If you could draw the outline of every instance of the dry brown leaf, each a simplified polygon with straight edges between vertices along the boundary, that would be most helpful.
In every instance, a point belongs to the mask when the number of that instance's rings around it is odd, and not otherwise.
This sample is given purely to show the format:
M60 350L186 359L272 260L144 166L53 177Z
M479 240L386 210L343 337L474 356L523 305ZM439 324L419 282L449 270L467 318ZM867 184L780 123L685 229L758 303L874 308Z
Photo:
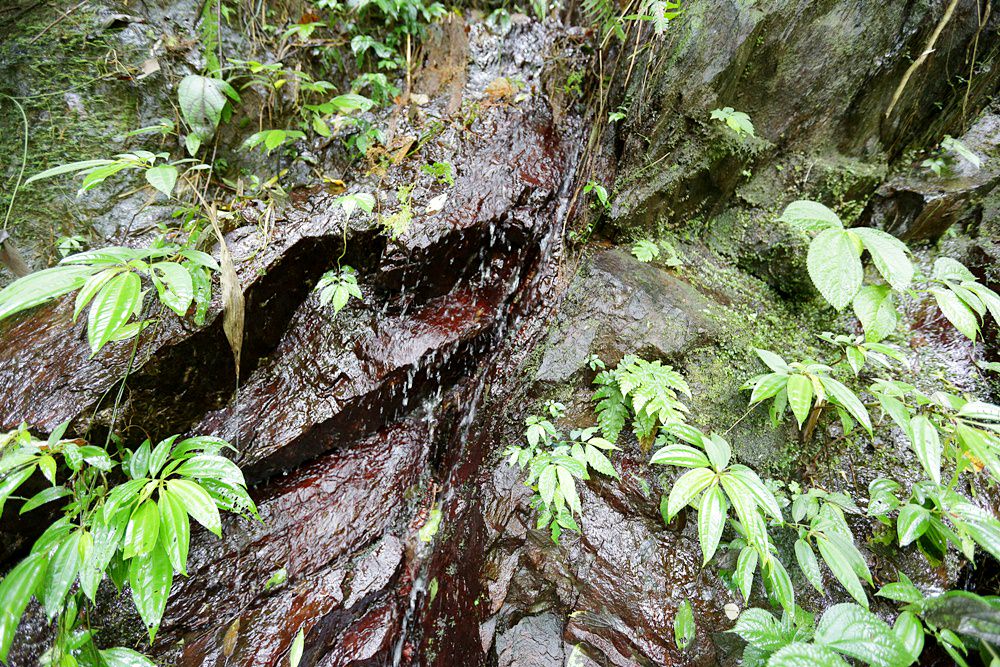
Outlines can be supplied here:
M221 292L223 307L223 329L233 353L237 378L239 380L242 343L244 331L245 301L238 275L235 268L231 253L218 225L216 213L213 206L210 217L211 222L220 246Z
M223 654L228 658L232 656L235 651L239 635L240 625L241 625L239 617L228 627L223 639Z

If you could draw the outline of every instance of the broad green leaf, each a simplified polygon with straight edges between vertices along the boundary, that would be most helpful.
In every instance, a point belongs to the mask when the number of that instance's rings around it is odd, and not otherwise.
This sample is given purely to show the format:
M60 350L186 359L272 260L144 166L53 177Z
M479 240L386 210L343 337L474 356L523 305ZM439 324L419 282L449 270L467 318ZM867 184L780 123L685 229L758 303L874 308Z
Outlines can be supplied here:
M940 257L934 262L933 275L934 279L959 283L966 281L975 281L975 277L967 267L958 261L948 257Z
M304 629L300 629L295 638L289 650L289 656L288 667L298 667L304 650Z
M909 288L914 274L914 268L907 254L908 250L905 244L894 236L878 229L858 227L851 230L862 242L871 255L876 268L889 285L895 290L901 292Z
M853 598L867 609L868 601L860 580L852 567L850 556L841 549L843 543L819 534L816 538L817 546L823 559L826 563L835 577Z
M798 539L795 543L794 548L796 558L800 568L808 581L821 595L825 595L825 590L818 562L814 553L808 542L802 539Z
M107 667L156 667L156 663L140 653L131 649L123 647L112 648L101 650L100 654L103 660L107 663Z
M31 598L41 587L48 565L48 559L44 553L32 553L10 570L0 583L0 662L6 662L20 620Z
M828 302L838 311L849 305L861 287L863 276L863 270L857 247L849 232L841 229L827 229L819 234L810 244L807 257L807 269L813 283Z
M975 340L979 330L979 323L976 315L952 290L933 287L930 291L934 296L939 307L945 316L960 332L971 340Z
M828 376L820 376L820 383L837 404L841 406L872 435L873 429L871 420L866 408L854 392L838 381Z
M928 622L941 627L946 627L967 636L977 638L994 646L1000 644L1000 600L994 596L984 597L967 591L951 590L922 602L919 607L919 612Z
M576 490L574 477L566 467L559 465L556 466L560 492L566 501L570 509L574 513L579 514L582 510L580 500Z
M539 476L537 486L543 502L548 505L552 504L557 484L556 465L548 465Z
M951 508L954 515L953 520L969 533L977 544L996 558L1000 559L1000 522L993 515L979 507L967 502L961 502Z
M129 562L129 582L134 603L148 631L151 643L154 639L164 612L172 581L173 572L169 559L161 545L157 545L153 550L146 554L132 558Z
M768 540L766 527L759 511L759 506L755 499L746 486L738 481L733 475L729 473L718 476L729 501L732 505L747 535L750 544L756 547L760 553L768 553Z
M221 537L221 519L216 504L210 495L198 484L192 481L183 479L172 479L166 482L168 491L173 495L175 500L179 501L191 516L208 530L216 535Z
M145 173L145 178L148 183L156 189L170 198L178 178L178 171L176 166L164 164L147 169Z
M930 514L928 510L911 502L900 508L897 526L898 539L901 547L906 546L913 542L926 532L930 524Z
M6 500L32 475L36 468L35 466L28 466L9 472L0 479L0 513L2 513Z
M151 265L150 269L157 279L156 286L160 300L179 316L184 317L193 302L194 296L194 286L191 274L186 268L175 262L158 262Z
M791 373L791 369L787 363L783 358L776 354L767 350L755 348L755 352L768 367L775 373L787 374Z
M899 317L890 288L886 285L870 285L863 287L854 298L852 302L854 311L864 329L866 341L871 342L878 342L892 334L898 326Z
M126 324L140 304L142 290L140 277L132 271L116 275L100 290L91 303L88 319L88 340L93 354L110 341L120 328Z
M745 600L748 600L752 589L752 584L758 561L758 553L752 546L746 546L741 551L738 557L736 568L734 574L734 580L737 584Z
M779 219L805 231L816 232L832 228L837 229L842 229L843 225L837 214L821 203L807 200L798 200L790 203L785 209Z
M971 427L960 422L955 431L958 437L959 442L966 450L986 467L994 478L1000 480L1000 459L996 456L997 446L997 439L985 431Z
M690 446L678 444L672 444L664 447L658 450L654 453L650 462L654 464L673 465L688 468L708 468L710 462L703 452Z
M129 559L135 556L139 556L149 553L157 543L160 527L160 515L156 504L151 500L147 499L133 511L126 528L123 549L124 558Z
M715 469L720 471L726 468L729 464L732 453L731 447L727 441L717 434L713 433L710 437L704 439L705 448L712 465Z
M799 374L794 374L788 378L786 390L789 404L800 428L808 417L812 405L813 393L812 381L807 376Z
M911 611L904 611L897 618L893 627L893 631L900 643L907 651L912 661L916 662L923 650L924 646L924 629L919 619Z
M591 468L605 475L618 479L619 475L607 457L597 448L590 444L588 444L585 449L587 461Z
M786 373L772 373L760 377L754 385L751 395L750 400L751 405L770 398L778 393L786 387L789 377Z
M940 472L942 447L937 430L931 421L925 415L918 415L910 420L911 442L913 449L925 471L936 484L940 484Z
M186 568L190 539L190 525L187 511L168 489L161 489L157 505L159 513L159 539L169 559L174 571L187 575Z
M180 83L178 87L178 99L182 114L186 122L198 139L200 143L211 138L219 124L227 100L222 88L223 81L197 75L187 75Z
M780 506L773 494L764 484L756 472L743 465L733 465L724 477L728 477L735 481L752 499L755 504L762 508L765 512L778 521L782 520Z
M904 667L911 662L908 650L899 640L888 625L868 610L857 605L848 603L841 603L833 606L826 610L816 629L815 642L874 667Z
M720 486L716 484L711 486L702 496L698 510L698 532L700 545L703 553L703 566L707 564L715 554L726 523L727 513L727 502Z
M958 413L958 416L978 421L991 422L1000 422L1000 406L978 401L972 401L962 406Z
M924 600L924 596L920 590L915 586L905 574L900 573L900 581L888 583L881 588L875 595L900 602L909 603L918 603Z
M767 663L768 667L849 667L847 663L835 652L821 645L800 642L796 642L783 647L771 656Z
M155 477L163 467L167 461L171 452L174 442L179 436L175 435L167 438L160 442L150 454L148 462L148 473L150 477Z
M672 519L677 513L691 502L704 490L717 479L714 472L706 468L697 468L684 473L674 484L668 496L668 514Z
M112 267L104 270L89 277L79 291L75 300L73 317L73 321L76 321L80 313L90 302L97 293L105 284L122 270L120 267Z
M116 161L108 159L93 159L64 164L48 169L36 174L24 181L24 185L40 180L64 174L83 171L94 168L109 165Z
M675 643L678 649L684 651L691 643L695 637L695 623L692 606L687 599L681 603L676 613L674 621L674 631Z
M32 273L15 281L0 291L0 320L16 313L39 305L83 286L89 276L98 270L88 266L57 266L52 268Z
M782 563L776 558L772 557L764 566L764 570L770 590L784 610L793 614L795 607L795 595L792 583Z
M41 587L41 600L49 620L53 619L60 610L64 600L70 588L76 579L80 566L80 543L82 531L74 529L59 545L52 554Z
M25 502L21 508L19 514L23 514L32 510L42 505L64 497L72 495L72 491L64 486L56 486L44 489Z
M123 510L109 520L98 521L93 532L94 546L88 553L81 566L79 576L81 588L93 603L96 599L96 593L107 569L119 547L124 535L129 515Z
M199 454L188 459L173 472L179 475L194 478L212 478L235 485L245 486L244 475L237 465L230 460L222 456L206 454Z
M730 632L735 633L745 641L769 653L779 649L785 644L786 640L781 625L774 615L762 608L748 608L741 613L734 627Z

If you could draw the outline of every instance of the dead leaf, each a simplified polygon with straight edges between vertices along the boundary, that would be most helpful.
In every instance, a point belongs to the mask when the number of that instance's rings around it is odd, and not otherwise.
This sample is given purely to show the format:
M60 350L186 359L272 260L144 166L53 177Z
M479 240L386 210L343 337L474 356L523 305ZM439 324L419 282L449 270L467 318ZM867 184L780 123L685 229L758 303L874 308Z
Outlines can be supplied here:
M237 380L239 380L241 352L244 329L245 307L245 301L238 275L235 268L231 253L218 225L216 212L213 205L209 217L220 245L220 260L223 313L223 329L233 353Z
M239 635L240 625L241 625L239 617L228 627L223 639L223 654L228 658L232 656L235 651Z
M428 203L425 209L425 213L428 215L432 215L441 211L444 207L449 196L445 193L431 199Z

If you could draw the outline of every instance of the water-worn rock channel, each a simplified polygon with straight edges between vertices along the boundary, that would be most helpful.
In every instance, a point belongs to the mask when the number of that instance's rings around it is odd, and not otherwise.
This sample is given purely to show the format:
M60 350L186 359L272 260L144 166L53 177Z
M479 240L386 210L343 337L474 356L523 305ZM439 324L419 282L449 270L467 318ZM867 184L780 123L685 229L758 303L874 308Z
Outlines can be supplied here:
M422 161L450 161L456 184L448 188L403 159L376 175L342 164L347 192L389 192L413 182L414 222L394 240L378 233L362 215L348 219L325 186L297 189L266 234L256 225L239 225L227 234L247 303L239 389L217 297L203 327L169 316L138 344L118 425L126 441L194 431L234 442L263 521L225 519L223 539L195 530L187 578L178 577L152 654L164 665L279 665L300 629L306 636L302 665L624 666L734 663L740 651L723 607L743 602L712 569L702 569L696 529L682 517L666 527L659 511L664 481L634 440L615 456L622 480L601 477L583 484L582 532L555 544L535 526L530 494L499 454L522 435L524 417L548 398L565 403L567 428L593 424L590 354L612 364L631 352L670 362L689 378L695 422L728 433L740 461L765 469L782 460L823 487L864 489L880 473L908 479L918 464L903 441L803 456L793 428L771 429L764 408L746 416L741 381L757 372L752 349L767 340L809 347L811 324L829 315L789 297L809 297L802 240L769 225L778 206L804 192L832 203L865 206L859 217L917 242L937 240L953 223L960 232L944 243L996 288L1000 199L1000 124L987 108L1000 83L1000 11L982 25L976 2L963 0L931 58L907 86L889 120L882 117L906 66L932 33L944 7L942 2L692 2L668 33L638 54L622 53L603 114L627 102L627 118L591 139L594 107L564 87L567 71L589 49L586 31L516 15L506 27L452 16L435 28L413 81L429 101L384 113L392 137L418 137L434 122L444 126L422 149ZM109 399L130 362L132 345L111 345L91 359L82 323L71 325L72 297L0 322L0 431L26 422L43 434L70 418L73 431L102 434L111 419ZM944 374L955 387L987 394L992 388L974 364L996 352L963 339L921 303L903 317L919 337L912 350L918 366ZM975 176L910 178L906 151L947 133L962 136L989 161ZM900 556L874 546L865 552L876 578L902 563L922 584L941 587L972 578L953 561L931 569L915 553ZM336 262L343 242L365 298L335 315L312 288ZM98 611L110 641L143 647L143 626L109 586ZM681 267L641 263L615 244L666 231L684 260ZM0 572L24 553L40 529L7 509L0 521ZM14 643L12 665L36 665L50 634L35 608ZM729 105L750 113L758 130L753 142L738 144L708 120L709 109ZM600 217L579 191L592 178L617 194L591 241L571 244L566 230L580 231ZM699 623L695 643L683 653L674 645L673 617L681 600L691 600ZM111 8L158 24L164 17L141 4ZM826 597L803 591L816 610L846 597L831 587ZM524 82L523 93L487 91L499 77ZM973 82L955 94L977 39ZM120 220L108 240L129 243L128 225ZM419 531L440 511L440 529L428 540ZM282 567L288 581L269 590L264 583ZM445 193L441 212L423 211L430 199ZM21 62L9 51L0 63L13 73Z

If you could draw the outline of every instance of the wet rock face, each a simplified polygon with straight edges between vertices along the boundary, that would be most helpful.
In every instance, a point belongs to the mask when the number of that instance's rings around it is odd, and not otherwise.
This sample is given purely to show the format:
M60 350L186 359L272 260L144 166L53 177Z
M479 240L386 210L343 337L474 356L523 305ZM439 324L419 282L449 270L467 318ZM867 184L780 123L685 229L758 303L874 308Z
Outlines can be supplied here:
M960 223L976 226L983 218L982 198L995 189L1000 179L1000 168L995 157L1000 153L1000 117L985 113L960 140L983 161L981 167L955 155L948 155L951 163L941 176L937 176L927 168L915 165L880 186L864 214L867 224L883 228L902 239L910 241L937 241L951 226Z
M632 78L620 98L630 100L629 120L618 126L620 143L613 224L616 232L663 223L680 224L693 217L718 215L733 199L740 172L788 165L798 152L826 154L829 159L858 158L875 165L896 157L909 147L933 146L946 133L959 136L964 119L972 118L987 101L1000 75L994 65L1000 50L995 36L1000 23L995 16L981 28L976 2L960 2L931 55L912 76L887 119L885 113L914 55L921 53L948 3L843 3L832 0L803 4L778 0L748 6L725 1L700 3L687 9L660 38L662 44L640 56L635 68L651 75ZM744 142L739 149L709 116L712 109L729 106L749 114L763 143ZM961 95L954 95L950 82L971 68L966 59L977 35L980 47L976 58L978 78L964 109ZM985 35L993 35L989 46L982 47ZM800 180L785 172L788 182Z

